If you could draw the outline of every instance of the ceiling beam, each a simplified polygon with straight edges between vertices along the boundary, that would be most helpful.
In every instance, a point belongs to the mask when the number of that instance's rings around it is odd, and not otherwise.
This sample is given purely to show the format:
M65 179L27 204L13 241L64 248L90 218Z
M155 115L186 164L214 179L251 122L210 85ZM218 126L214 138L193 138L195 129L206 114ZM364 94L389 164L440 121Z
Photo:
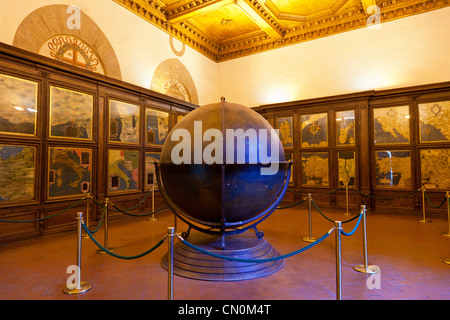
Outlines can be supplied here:
M271 37L275 39L283 38L283 32L282 28L278 25L273 17L266 11L261 7L259 8L255 7L254 2L256 1L246 0L235 0L235 2L252 21L253 21L266 33ZM264 10L266 14L262 11Z
M165 8L166 13L168 22L173 24L185 21L194 17L233 3L236 1L234 0L209 0L211 1L206 1L201 4L192 3L188 3L184 5L180 6L174 7L169 6Z
M370 6L375 5L376 5L376 0L361 0L361 2L363 6L364 12L368 15L372 14L374 12L369 12L368 14L367 10Z

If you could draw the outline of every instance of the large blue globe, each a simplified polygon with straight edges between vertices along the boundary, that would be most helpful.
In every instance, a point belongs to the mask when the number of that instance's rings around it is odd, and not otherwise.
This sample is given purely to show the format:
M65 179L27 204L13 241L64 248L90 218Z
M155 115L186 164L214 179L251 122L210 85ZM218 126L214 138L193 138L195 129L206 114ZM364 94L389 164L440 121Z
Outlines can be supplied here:
M237 228L245 224L258 220L272 204L276 201L285 185L286 173L288 169L282 145L277 135L273 135L272 126L260 115L250 108L237 104L222 101L221 103L211 104L200 107L186 115L170 132L162 149L161 158L159 166L160 176L160 186L163 190L169 204L177 215L194 223L213 228L217 228L224 232L226 228ZM223 150L218 150L206 152L205 148L215 140L203 141L201 151L213 156L217 156L216 152L222 151L222 160L208 165L203 158L201 164L194 163L199 141L208 129L218 129L212 132L221 133L223 140ZM234 139L233 144L227 145L227 129L235 131L241 129L246 133L249 128L258 134L257 140L245 139L245 163L237 163L238 152L242 152L243 145L238 143L238 139ZM277 162L278 168L274 174L262 174L261 168L268 168L267 159L263 161L259 154L256 158L256 163L249 163L252 155L259 149L270 150L271 163ZM232 145L234 163L227 160L227 153ZM263 139L259 133L265 130L268 134L269 139ZM184 140L186 135L180 138L180 133L188 134L190 141ZM180 147L188 144L190 148L189 153L186 148L180 151ZM184 163L180 163L179 157L184 157ZM278 155L276 159L272 158L274 154ZM201 135L198 130L201 124ZM277 150L271 149L275 145Z

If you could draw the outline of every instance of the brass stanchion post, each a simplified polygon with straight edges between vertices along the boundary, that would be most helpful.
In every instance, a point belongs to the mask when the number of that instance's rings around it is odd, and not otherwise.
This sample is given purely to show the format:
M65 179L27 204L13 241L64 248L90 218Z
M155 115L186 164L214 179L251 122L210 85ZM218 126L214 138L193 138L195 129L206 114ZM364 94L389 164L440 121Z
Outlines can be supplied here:
M442 235L445 237L450 237L450 191L448 191L446 192L447 204L448 220L448 233L443 233Z
M346 213L343 215L350 215L349 212L349 202L348 187L349 187L348 184L348 180L345 185L346 193Z
M342 291L341 282L342 278L341 257L341 232L342 228L341 225L341 221L335 221L335 239L336 261L336 298L337 300L341 300Z
M173 227L168 227L167 231L168 243L168 300L173 300L173 249L175 232L175 228Z
M87 228L89 229L90 209L90 203L91 195L92 194L88 193L86 195L86 221L85 223ZM85 239L89 238L89 237L85 232L82 238Z
M361 265L354 266L354 270L355 270L362 273L369 273L371 274L376 273L380 270L378 266L374 265L369 266L368 263L367 243L366 222L366 207L365 205L361 205L361 210L363 225L363 249L364 263L365 264Z
M156 221L159 219L156 219L154 214L155 210L155 185L153 185L152 188L152 213L153 211L152 217L147 220L151 221Z
M105 208L104 225L104 246L102 246L108 250L108 251L113 252L115 251L115 248L108 248L108 212L109 198L105 198ZM106 253L105 251L99 248L100 249L96 250L96 253L101 254Z
M422 206L423 218L417 221L424 223L428 223L432 221L431 220L427 220L426 217L425 200L425 191L426 193L425 185L423 184L421 189L422 191Z
M82 227L83 213L78 211L76 220L78 220L77 227L77 250L76 255L77 257L75 273L75 286L67 286L63 290L64 293L69 294L76 294L83 293L89 290L93 287L90 283L81 281L81 274L82 240L81 241L82 234Z
M308 214L309 230L309 235L308 237L304 237L302 240L306 242L313 242L317 240L316 238L312 237L312 217L311 212L312 206L311 208L312 201L312 197L310 192L308 195L309 204L308 206L309 210Z

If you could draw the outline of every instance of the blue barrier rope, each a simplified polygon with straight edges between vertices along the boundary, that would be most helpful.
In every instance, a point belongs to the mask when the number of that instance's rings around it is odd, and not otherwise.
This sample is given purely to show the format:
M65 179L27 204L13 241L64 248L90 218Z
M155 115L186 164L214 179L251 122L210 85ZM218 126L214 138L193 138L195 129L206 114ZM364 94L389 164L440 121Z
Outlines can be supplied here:
M251 263L264 263L282 260L300 253L305 251L313 247L318 244L324 240L330 235L334 228L332 228L325 234L314 242L300 249L287 254L271 258L263 259L244 259L225 256L208 251L198 247L190 243L178 236L178 237L183 244L199 252L210 256L216 258L220 259L234 262Z
M342 234L346 236L350 236L354 234L357 229L358 228L361 221L361 219L363 215L364 214L360 213L359 216L358 220L353 230L348 233L347 233L342 230L341 231Z

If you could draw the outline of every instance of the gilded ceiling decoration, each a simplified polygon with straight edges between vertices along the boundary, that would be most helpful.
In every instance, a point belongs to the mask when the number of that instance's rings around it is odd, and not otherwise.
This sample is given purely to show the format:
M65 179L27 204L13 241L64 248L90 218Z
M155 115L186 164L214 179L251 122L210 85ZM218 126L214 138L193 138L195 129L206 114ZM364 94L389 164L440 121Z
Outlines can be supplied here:
M449 6L450 0L300 0L296 1L282 0L113 0L179 40L217 62L223 61L335 34L359 28L367 27L377 21L381 23ZM378 19L372 18L378 13Z

